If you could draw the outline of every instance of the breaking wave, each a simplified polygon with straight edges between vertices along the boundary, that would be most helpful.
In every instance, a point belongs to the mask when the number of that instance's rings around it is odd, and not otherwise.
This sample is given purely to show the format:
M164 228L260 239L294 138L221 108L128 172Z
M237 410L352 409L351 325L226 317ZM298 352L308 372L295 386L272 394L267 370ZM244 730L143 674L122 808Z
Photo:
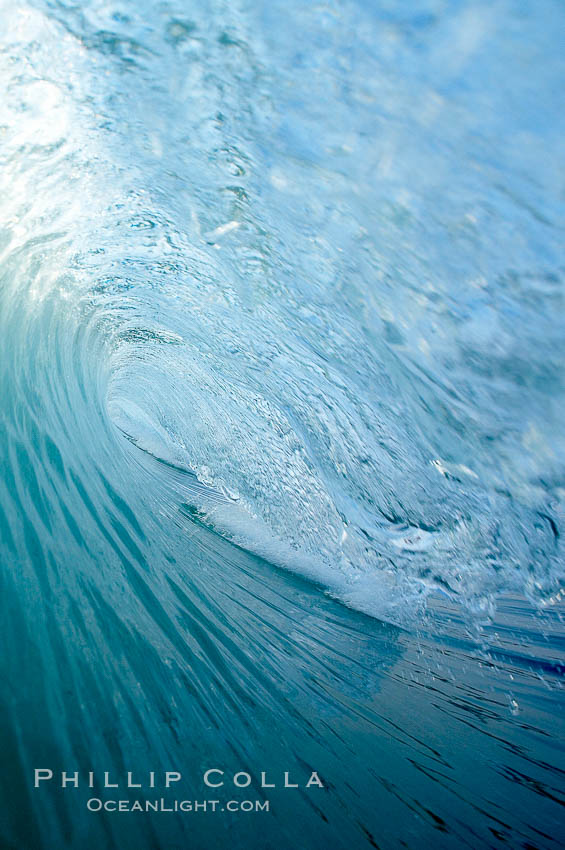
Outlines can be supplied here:
M97 497L119 502L141 530L153 524L153 563L166 570L158 540L168 538L180 511L274 563L308 576L349 605L396 622L408 622L430 593L442 592L484 612L500 592L518 591L541 603L557 597L562 579L563 465L563 203L557 188L563 175L558 73L564 61L534 12L506 17L461 3L450 14L385 12L352 2L322 11L304 6L289 22L280 3L245 11L237 4L195 7L189 16L172 4L132 9L117 4L5 3L2 10L15 24L2 34L2 200L1 205L2 361L7 447L19 480L7 496L5 528L22 505L28 517L30 539L57 539L59 522L77 544L92 523L89 547L112 534ZM524 28L528 29L529 55L517 59ZM61 479L72 489L61 496Z

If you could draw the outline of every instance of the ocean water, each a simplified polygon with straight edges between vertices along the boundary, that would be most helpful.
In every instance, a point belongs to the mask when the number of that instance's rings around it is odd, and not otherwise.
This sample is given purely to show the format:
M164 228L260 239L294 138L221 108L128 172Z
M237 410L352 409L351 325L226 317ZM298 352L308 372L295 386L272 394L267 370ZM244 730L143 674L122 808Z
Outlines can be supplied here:
M565 370L565 110L565 10L558 0L323 2L73 2L0 0L0 547L2 594L1 842L7 848L394 847L559 847L565 838L563 769ZM34 768L117 776L179 770L187 777L182 796L201 800L203 770L252 773L250 788L230 790L236 799L270 799L270 812L120 813L88 811L92 789L33 784ZM302 788L311 771L319 771L324 788ZM262 770L277 778L274 791L259 788ZM298 777L299 789L280 788L285 770Z

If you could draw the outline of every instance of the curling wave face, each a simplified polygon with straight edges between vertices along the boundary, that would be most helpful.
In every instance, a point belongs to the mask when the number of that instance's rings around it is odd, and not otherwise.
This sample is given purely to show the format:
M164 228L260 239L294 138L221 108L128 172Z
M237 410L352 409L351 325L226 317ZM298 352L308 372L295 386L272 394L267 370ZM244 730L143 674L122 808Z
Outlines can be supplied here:
M118 505L152 541L152 568L167 570L160 542L178 532L179 511L271 561L308 576L353 608L398 622L407 623L431 592L440 590L481 611L502 591L517 591L543 602L559 596L562 570L563 474L563 224L560 88L564 63L558 28L547 27L558 5L522 9L507 1L503 13L461 3L440 18L432 1L416 14L355 3L296 9L289 18L283 5L200 4L188 13L181 6L2 2L2 44L1 354L4 437L8 451L1 505L6 540L19 558L60 547L137 546L131 527L117 545L106 517ZM22 539L11 531L14 515L26 518Z

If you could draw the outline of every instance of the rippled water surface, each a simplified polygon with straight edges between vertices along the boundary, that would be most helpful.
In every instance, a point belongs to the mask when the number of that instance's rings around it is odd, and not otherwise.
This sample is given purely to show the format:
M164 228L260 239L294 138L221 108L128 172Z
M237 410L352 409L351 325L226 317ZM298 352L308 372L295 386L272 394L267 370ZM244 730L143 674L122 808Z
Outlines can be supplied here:
M0 0L0 541L2 596L2 845L8 848L365 847L558 847L563 839L564 475L565 10L558 0L325 2L62 2ZM260 798L259 771L323 776L324 789L273 790L269 814L93 814L85 809L91 789L32 788L34 767L62 771L181 771L194 779L190 799L202 797L198 779L208 766L254 774L243 799Z

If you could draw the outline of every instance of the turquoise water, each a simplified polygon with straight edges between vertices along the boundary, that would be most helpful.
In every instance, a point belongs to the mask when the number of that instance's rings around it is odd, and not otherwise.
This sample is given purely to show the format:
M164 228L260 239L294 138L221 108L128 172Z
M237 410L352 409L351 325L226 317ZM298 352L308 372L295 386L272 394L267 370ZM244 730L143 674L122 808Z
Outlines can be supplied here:
M2 593L2 845L8 848L365 847L558 847L563 838L564 352L564 139L565 13L559 2L230 3L15 2L0 0L0 429L0 541ZM180 771L182 783L155 796L210 800L201 775L210 768L253 775L249 788L214 790L222 801L269 799L269 812L89 812L87 800L117 798L98 778ZM79 788L57 786L61 771L81 773ZM54 778L33 788L36 768L53 770ZM275 790L260 789L260 772L277 777ZM126 797L152 800L156 792L145 786ZM297 777L298 789L279 787L285 772ZM303 786L316 770L324 788Z

